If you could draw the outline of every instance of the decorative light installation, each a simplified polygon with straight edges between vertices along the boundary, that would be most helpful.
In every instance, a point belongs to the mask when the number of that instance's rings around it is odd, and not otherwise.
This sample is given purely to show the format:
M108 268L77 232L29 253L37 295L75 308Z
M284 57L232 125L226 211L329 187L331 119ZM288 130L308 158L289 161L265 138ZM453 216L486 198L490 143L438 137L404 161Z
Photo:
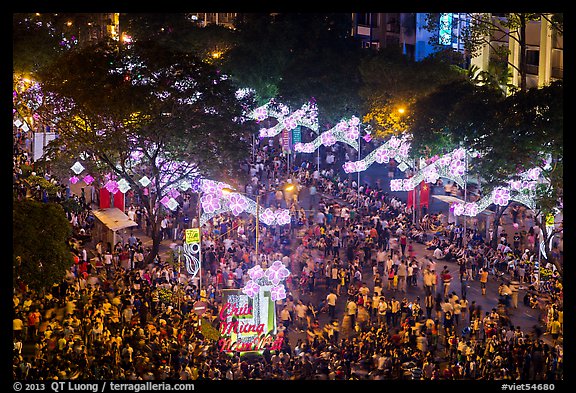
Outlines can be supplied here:
M207 179L201 179L199 190L202 194L200 201L202 209L202 213L200 219L200 225L203 225L214 216L222 213L229 212L237 216L244 212L255 216L258 209L259 213L259 221L266 225L286 225L290 223L290 213L288 209L274 209L258 207L256 202L250 198L240 193L225 193L221 191L225 188L233 188L228 184Z
M70 169L76 174L78 175L79 174L85 169L83 165L79 162L77 161Z
M261 138L268 137L273 137L279 134L285 129L289 132L299 126L303 126L311 129L318 133L318 112L317 105L312 101L307 102L299 109L289 115L289 108L285 105L271 100L271 101L249 113L248 117L258 121L262 121L270 117L276 118L278 122L275 126L268 129L264 128L260 130L259 135Z
M343 168L346 173L360 172L365 170L375 162L380 164L387 163L392 159L400 163L408 163L408 155L410 146L409 140L410 136L405 134L400 137L393 136L385 143L368 154L364 159L357 161L349 161L343 164Z
M257 265L248 270L248 274L250 279L242 290L242 292L252 298L254 298L259 292L262 286L269 289L271 293L271 297L274 301L286 298L286 291L284 285L280 283L285 280L290 274L290 272L281 261L277 260L268 269L263 270L261 266Z
M358 140L360 133L359 125L361 120L356 116L352 116L349 120L343 119L334 127L320 134L314 141L306 143L297 143L293 146L296 152L307 153L312 153L321 145L330 146L339 141L346 143L358 151Z
M507 206L510 201L515 201L524 205L533 211L536 207L536 185L540 180L541 168L534 167L518 175L519 180L510 180L506 186L497 187L478 201L469 203L454 203L454 215L476 216L480 212L488 208L492 203L501 206Z

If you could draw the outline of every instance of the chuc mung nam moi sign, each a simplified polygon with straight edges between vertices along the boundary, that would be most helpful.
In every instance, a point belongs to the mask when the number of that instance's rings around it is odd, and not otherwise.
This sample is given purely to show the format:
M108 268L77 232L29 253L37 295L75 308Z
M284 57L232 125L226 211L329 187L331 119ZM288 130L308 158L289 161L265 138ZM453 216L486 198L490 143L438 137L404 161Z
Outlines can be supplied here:
M281 261L276 261L265 271L258 265L248 270L251 280L247 282L245 287L241 289L228 289L222 291L222 305L219 316L220 324L219 328L220 334L219 347L221 351L233 353L240 352L261 352L268 343L271 350L280 350L283 338L277 336L276 300L280 300L286 297L285 287L281 283L290 273Z

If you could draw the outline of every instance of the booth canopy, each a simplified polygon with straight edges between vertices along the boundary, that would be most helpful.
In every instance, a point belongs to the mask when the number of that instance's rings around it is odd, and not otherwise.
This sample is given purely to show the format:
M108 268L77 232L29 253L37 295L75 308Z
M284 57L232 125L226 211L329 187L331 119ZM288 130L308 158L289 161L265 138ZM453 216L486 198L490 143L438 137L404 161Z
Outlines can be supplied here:
M104 208L91 211L97 219L101 222L108 228L114 232L126 228L135 226L139 225L134 221L129 219L127 215L119 209L114 207L115 208Z

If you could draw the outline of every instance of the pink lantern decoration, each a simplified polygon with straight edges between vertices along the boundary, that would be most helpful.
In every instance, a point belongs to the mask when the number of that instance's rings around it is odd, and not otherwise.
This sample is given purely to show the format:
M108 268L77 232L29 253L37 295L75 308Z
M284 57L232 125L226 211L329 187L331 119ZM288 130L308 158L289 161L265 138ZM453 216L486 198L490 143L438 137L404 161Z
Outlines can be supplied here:
M94 178L90 175L86 175L83 179L83 180L87 185L91 184L94 180Z
M109 180L105 185L105 188L110 192L113 194L114 194L119 191L118 183L117 182L113 180Z

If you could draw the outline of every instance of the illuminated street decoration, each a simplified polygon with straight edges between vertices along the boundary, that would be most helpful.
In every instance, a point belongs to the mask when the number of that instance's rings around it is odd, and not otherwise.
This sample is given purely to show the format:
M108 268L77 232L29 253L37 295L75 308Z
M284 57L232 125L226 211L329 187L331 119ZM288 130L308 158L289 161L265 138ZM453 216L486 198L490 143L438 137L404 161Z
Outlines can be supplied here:
M74 163L74 164L71 168L71 169L74 173L78 175L79 174L85 169L83 165L79 162L78 161Z
M541 169L536 167L519 174L519 180L510 180L506 186L497 187L478 201L474 202L460 203L454 203L454 215L475 216L480 212L488 208L492 203L501 206L508 206L511 200L524 205L532 210L536 210L536 186L540 179Z
M349 161L343 164L343 168L346 173L349 173L365 171L369 167L375 162L380 164L387 163L392 159L399 163L404 163L409 165L408 157L410 146L409 139L411 138L405 134L400 137L393 136L385 143L374 150L361 160L357 161Z
M250 214L255 216L258 212L260 222L266 225L286 225L290 223L290 213L288 209L274 209L258 207L256 201L242 194L233 192L225 193L221 191L225 188L228 189L234 188L226 183L205 179L201 179L199 189L202 195L200 199L202 209L202 213L200 219L200 224L203 225L213 217L221 213L230 212L237 217L242 213Z
M284 130L290 131L300 126L304 126L318 133L318 112L317 105L312 101L307 102L299 109L289 115L289 108L285 105L271 100L271 101L249 113L248 117L258 121L262 121L271 117L277 119L278 123L273 127L267 129L265 128L260 129L259 134L260 138L269 137L273 137L279 134Z
M311 153L313 152L322 145L326 146L330 146L339 141L343 142L351 146L358 151L358 140L360 133L360 119L353 115L349 120L343 119L334 127L320 134L314 141L306 143L297 143L293 146L296 152L307 153Z
M248 270L249 280L243 288L222 290L222 306L219 316L221 338L218 343L220 350L227 353L242 352L261 352L268 343L270 350L279 350L282 344L283 336L277 336L276 315L276 301L286 298L286 290L282 282L291 274L281 261L276 261L265 271L259 264Z

